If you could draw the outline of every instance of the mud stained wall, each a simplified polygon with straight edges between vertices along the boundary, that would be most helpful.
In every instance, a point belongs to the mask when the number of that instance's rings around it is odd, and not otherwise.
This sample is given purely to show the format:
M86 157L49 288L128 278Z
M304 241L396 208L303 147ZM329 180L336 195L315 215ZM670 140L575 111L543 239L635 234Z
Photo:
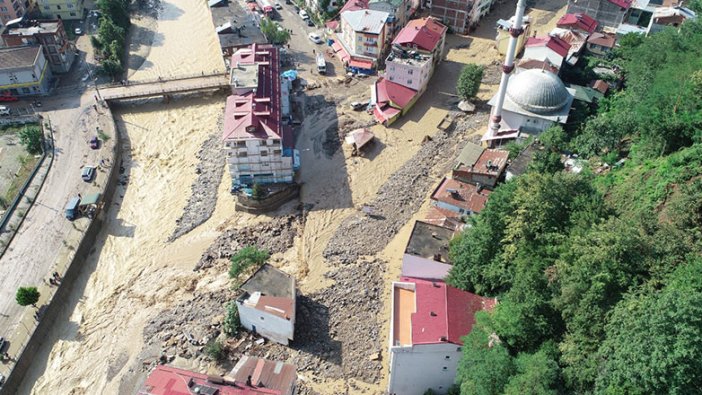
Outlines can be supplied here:
M24 378L26 372L33 361L40 347L46 339L55 321L59 319L59 315L73 288L72 284L80 274L84 262L94 245L97 236L100 231L105 216L110 208L118 181L121 158L121 149L119 131L115 124L113 119L114 141L110 172L103 191L103 209L88 226L79 244L76 249L71 262L67 266L66 271L63 275L61 283L57 288L52 298L48 301L38 324L22 352L18 357L14 368L7 378L5 383L0 389L0 395L8 395L16 393ZM113 116L108 107L109 117Z

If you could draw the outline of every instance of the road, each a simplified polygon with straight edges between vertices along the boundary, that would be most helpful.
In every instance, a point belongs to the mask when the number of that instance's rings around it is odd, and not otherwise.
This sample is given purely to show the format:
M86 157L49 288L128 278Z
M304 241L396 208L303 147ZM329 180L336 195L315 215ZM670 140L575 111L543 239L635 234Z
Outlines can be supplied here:
M52 167L36 200L5 254L0 259L0 282L3 286L0 290L0 336L9 337L17 331L19 319L25 308L19 306L15 301L15 292L19 286L37 286L41 289L48 287L48 277L53 271L53 265L64 243L69 243L65 236L74 225L81 228L85 227L84 219L71 223L63 217L63 210L70 196L74 196L79 193L85 195L98 188L94 184L83 182L80 176L81 167L87 164L96 164L109 154L96 150L91 150L87 143L90 137L95 135L95 125L100 124L103 129L112 124L111 118L96 113L92 106L94 101L92 92L87 91L81 95L80 91L74 90L54 97L42 98L42 107L36 109L44 118L45 123L50 121L54 130L55 144L55 157ZM103 182L107 174L99 171L94 182ZM16 107L29 107L30 99L15 103ZM84 69L84 64L77 64L75 72L80 74ZM84 36L80 40L88 44L88 38Z

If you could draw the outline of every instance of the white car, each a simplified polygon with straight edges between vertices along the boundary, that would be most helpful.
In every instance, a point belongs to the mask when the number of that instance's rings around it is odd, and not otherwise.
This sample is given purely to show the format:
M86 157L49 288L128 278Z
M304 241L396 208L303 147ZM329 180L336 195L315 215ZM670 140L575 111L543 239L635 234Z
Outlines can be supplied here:
M0 115L5 116L10 115L10 108L9 108L5 106L0 106Z
M76 27L74 30L75 35L81 35L82 33L82 29L80 27Z
M311 41L316 44L320 44L324 42L323 41L319 34L314 32L308 34L308 36Z
M305 20L309 19L309 15L307 14L305 10L300 10L299 15L303 20Z

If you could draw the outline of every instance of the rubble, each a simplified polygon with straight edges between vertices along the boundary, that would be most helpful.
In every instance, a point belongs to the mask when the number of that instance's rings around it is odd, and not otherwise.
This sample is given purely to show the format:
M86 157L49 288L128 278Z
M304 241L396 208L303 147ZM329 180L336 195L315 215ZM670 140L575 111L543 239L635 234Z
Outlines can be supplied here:
M196 265L195 271L212 267L217 260L228 259L237 251L244 247L254 245L261 249L267 250L271 254L283 252L292 247L294 240L302 225L302 218L299 214L281 217L275 217L270 221L239 229L229 229L223 232L204 253Z
M189 232L209 219L216 208L217 192L225 167L225 152L222 148L220 132L223 119L219 118L217 129L203 144L197 156L200 161L195 170L197 177L191 187L192 192L184 209L183 214L176 222L176 226L173 233L168 240L170 242Z

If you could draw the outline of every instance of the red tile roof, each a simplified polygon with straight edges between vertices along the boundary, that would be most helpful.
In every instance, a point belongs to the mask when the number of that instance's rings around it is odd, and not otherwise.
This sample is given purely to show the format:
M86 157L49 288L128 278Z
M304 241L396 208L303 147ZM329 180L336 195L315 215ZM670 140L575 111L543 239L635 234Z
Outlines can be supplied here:
M615 36L596 32L589 36L587 43L598 45L609 48L613 48L616 44L616 40Z
M228 379L224 380L218 376L211 378L207 375L163 365L158 365L151 373L148 377L144 385L137 395L190 395L194 393L196 388L199 388L199 393L206 393L202 390L210 389L219 391L217 395L280 395L281 391L264 388L258 388L251 386L247 386L245 382L234 381L233 379Z
M441 208L439 207L433 206L429 211L424 221L428 223L452 230L453 231L458 231L462 229L465 224L461 221L460 214L450 210Z
M603 80L595 80L591 82L590 87L602 93L602 94L606 94L609 88L609 85Z
M618 6L623 9L626 10L630 8L633 2L633 0L607 0L611 3Z
M477 173L497 176L505 170L509 156L509 152L507 151L495 149L485 149L476 161L472 170L474 174Z
M409 46L413 45L425 51L432 52L440 42L445 35L448 28L433 18L432 17L419 19L411 20L398 34L392 43L401 46Z
M559 72L559 68L549 62L548 59L543 60L531 59L523 59L518 62L518 67L522 69L532 69L545 70L557 75Z
M483 297L451 287L440 281L431 281L406 277L402 277L401 281L415 283L416 310L411 317L411 336L413 345L443 343L447 342L459 345L463 344L461 338L470 332L475 321L474 315L477 311L492 309L496 303L495 299Z
M588 33L592 33L597 29L598 23L595 19L586 14L582 13L577 13L573 14L565 14L557 23L557 27L566 28L574 28L579 29Z
M227 98L224 117L223 140L256 138L260 139L279 138L283 135L280 110L281 90L278 54L278 49L270 45L262 45L253 44L250 50L239 50L232 57L232 64L250 65L258 64L257 87L255 92L250 92L240 95L232 95Z
M412 101L413 98L417 95L417 91L411 89L399 84L390 81L382 77L380 77L375 83L376 95L377 103L382 106L387 103L392 103L395 107L403 108Z
M475 185L449 178L445 178L431 196L432 200L461 208L467 211L478 213L484 208L491 191L484 189L480 189Z
M297 376L295 366L278 361L272 361L251 356L243 355L229 374L236 380L245 383L250 376L251 382L256 385L267 388L280 391L285 395L293 391Z
M359 10L368 9L369 0L350 0L346 2L346 3L338 13L338 15L346 11L354 11Z
M557 37L551 36L545 37L531 37L527 39L526 47L539 47L544 46L550 49L555 52L562 57L566 57L570 48L570 44L561 39Z

